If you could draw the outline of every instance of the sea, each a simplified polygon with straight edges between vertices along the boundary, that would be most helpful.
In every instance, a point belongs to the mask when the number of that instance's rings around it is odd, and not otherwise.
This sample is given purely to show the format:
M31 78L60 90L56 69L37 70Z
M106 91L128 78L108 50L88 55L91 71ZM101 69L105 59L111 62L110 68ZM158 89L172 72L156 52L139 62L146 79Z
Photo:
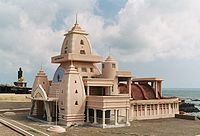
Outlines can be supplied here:
M181 99L184 99L186 103L190 103L196 105L194 106L200 110L200 88L164 88L163 91L163 96L175 96ZM189 114L197 116L200 116L200 112L192 112L194 113L189 113Z

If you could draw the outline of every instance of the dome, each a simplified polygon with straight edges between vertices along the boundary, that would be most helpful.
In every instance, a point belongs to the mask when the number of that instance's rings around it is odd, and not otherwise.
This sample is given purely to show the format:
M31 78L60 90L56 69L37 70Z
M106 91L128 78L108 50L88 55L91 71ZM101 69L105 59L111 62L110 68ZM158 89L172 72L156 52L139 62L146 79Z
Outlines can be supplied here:
M154 90L150 85L146 84L139 85L137 84L132 84L131 87L131 97L135 100L143 100L152 99L156 99L155 91ZM127 85L125 84L120 84L118 85L119 91L121 94L125 94L128 93ZM160 96L159 97L160 99Z

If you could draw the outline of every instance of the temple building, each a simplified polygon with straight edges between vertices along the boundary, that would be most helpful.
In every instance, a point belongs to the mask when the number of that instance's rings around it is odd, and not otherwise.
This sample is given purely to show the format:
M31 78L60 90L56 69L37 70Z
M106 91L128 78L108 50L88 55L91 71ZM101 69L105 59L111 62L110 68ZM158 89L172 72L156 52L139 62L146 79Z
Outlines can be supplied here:
M32 105L29 116L32 119L45 120L50 123L53 122L67 126L75 125L81 125L86 124L105 128L110 127L116 127L129 126L131 120L137 120L163 118L174 117L179 111L179 103L178 98L167 98L162 96L162 79L156 78L133 78L131 71L123 71L119 70L117 61L110 56L108 56L105 60L100 56L93 54L91 44L87 36L88 34L81 28L77 22L76 22L70 31L65 34L64 40L62 45L60 54L51 58L51 62L59 65L54 75L53 80L49 80L43 69L40 69L36 77L33 85L31 97ZM101 64L101 69L97 68L97 64Z

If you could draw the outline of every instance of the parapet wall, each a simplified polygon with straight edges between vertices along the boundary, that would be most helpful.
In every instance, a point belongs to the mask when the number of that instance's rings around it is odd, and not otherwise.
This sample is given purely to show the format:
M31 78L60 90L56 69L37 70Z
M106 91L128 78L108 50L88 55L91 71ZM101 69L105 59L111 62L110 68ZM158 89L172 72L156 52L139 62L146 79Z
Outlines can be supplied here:
M132 100L130 103L130 107L129 118L131 121L134 120L139 120L152 119L165 118L174 117L176 116L174 115L179 113L179 102L178 98L172 98L168 99L161 99L143 100Z

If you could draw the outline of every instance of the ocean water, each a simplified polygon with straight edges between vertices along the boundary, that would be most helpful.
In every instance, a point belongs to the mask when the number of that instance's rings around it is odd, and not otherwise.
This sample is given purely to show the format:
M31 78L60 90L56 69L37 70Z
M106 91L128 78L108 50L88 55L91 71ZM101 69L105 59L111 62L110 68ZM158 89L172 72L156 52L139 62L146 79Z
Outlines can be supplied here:
M164 88L163 91L163 96L175 96L179 98L184 99L186 103L188 103L195 104L195 108L196 106L199 110L200 108L200 88ZM197 113L192 113L190 114L195 115L200 116L200 112L195 112Z

